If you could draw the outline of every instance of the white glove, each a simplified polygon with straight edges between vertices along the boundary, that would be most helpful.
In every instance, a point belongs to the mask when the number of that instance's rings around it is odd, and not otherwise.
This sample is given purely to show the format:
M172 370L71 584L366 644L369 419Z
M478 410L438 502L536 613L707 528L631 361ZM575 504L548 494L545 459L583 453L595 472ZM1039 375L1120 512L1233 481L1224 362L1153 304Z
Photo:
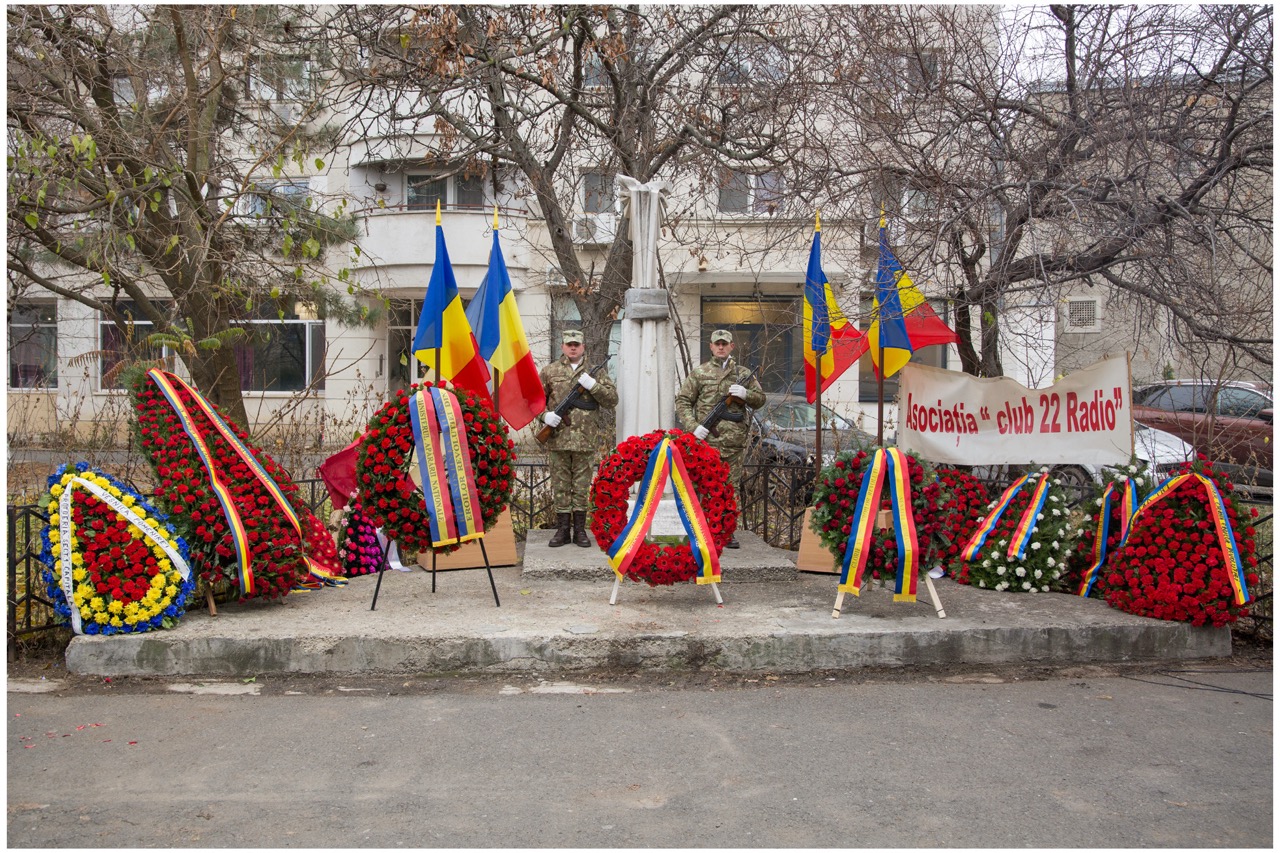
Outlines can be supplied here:
M728 393L732 396L736 397L741 400L745 400L747 393L746 387L739 384L733 384L729 386Z
M597 381L587 373L583 373L577 380L584 390L590 391L597 385Z
M544 414L544 423L548 426L555 428L559 426L562 420L562 418L553 411L549 411Z
M693 435L700 440L705 440L709 434L709 430L703 425L698 425L693 431Z

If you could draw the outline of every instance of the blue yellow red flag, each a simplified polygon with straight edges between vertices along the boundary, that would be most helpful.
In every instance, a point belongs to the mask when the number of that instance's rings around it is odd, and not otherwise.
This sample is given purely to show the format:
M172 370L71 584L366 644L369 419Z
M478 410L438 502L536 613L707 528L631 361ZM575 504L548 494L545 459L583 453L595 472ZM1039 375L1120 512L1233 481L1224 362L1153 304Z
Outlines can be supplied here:
M493 238L488 274L465 312L475 334L480 355L497 370L497 411L513 429L522 429L546 408L545 393L527 339L515 299L499 240L497 212L495 208Z
M879 234L879 260L876 277L876 290L872 321L868 330L867 339L875 370L887 377L892 376L910 361L913 351L926 346L958 342L957 336L935 313L890 248L886 220L881 217Z
M447 380L457 387L468 389L492 404L488 387L489 373L467 318L448 255L438 205L436 223L436 250L432 271L412 345L415 357L432 371L437 379ZM435 365L438 351L440 364Z
M837 305L828 280L821 266L821 224L820 214L815 217L815 228L805 280L803 315L803 339L805 367L805 389L808 402L815 402L817 394L819 365L820 365L823 391L867 350L866 337L850 323Z

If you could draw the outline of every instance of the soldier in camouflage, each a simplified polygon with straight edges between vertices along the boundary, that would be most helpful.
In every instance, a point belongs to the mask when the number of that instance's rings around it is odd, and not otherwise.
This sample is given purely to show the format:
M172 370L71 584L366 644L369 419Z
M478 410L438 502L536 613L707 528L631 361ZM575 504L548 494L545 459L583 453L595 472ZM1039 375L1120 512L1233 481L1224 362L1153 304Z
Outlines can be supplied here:
M573 330L562 333L562 358L544 367L540 374L548 406L541 419L554 429L547 444L554 505L557 515L557 528L548 546L559 547L570 541L570 526L572 522L572 542L581 547L590 547L591 543L586 532L586 518L590 497L590 485L603 435L612 431L618 397L616 387L604 369L596 377L588 374L591 365L586 363L582 331ZM562 420L553 411L570 393L576 385L581 386L583 399L595 401L599 407L591 411L573 408Z
M748 381L749 370L739 365L731 356L734 346L731 331L720 329L711 333L712 358L692 371L682 384L676 396L675 409L677 417L684 429L719 450L722 460L730 467L730 478L737 502L741 507L741 494L739 489L751 420L748 414L740 424L721 419L715 436L701 425L714 407L729 395L742 402L744 415L747 407L755 409L763 405L766 397L758 381L752 376ZM725 547L739 548L736 537L732 537Z

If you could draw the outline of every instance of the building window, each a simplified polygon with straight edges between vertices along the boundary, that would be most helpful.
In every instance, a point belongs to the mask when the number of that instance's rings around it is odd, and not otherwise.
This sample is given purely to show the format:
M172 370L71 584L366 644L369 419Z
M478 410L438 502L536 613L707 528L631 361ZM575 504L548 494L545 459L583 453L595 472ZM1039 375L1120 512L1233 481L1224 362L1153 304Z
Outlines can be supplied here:
M1067 300L1065 309L1066 323L1065 333L1096 333L1101 331L1101 297L1075 297Z
M287 310L283 319L273 310L268 317L238 322L248 333L233 346L242 391L250 392L290 392L308 389L323 390L325 386L324 356L325 348L325 325L308 306L299 304L295 310Z
M776 172L753 175L726 169L722 174L719 191L718 208L721 213L732 214L752 214L773 215L783 208L785 193L785 182L781 174Z
M284 215L309 206L310 183L308 178L298 178L283 180L257 183L246 197L247 214L256 219L263 219L273 214Z
M614 175L592 171L583 173L583 211L588 214L601 213L613 213L615 208L615 186Z
M122 390L119 374L125 363L138 361L153 362L164 360L168 363L165 369L172 369L173 353L168 348L149 345L145 341L155 330L154 324L145 318L134 302L121 300L115 304L115 310L125 318L125 330L121 329L103 314L99 318L99 390ZM156 302L156 309L166 314L171 308L171 303Z
M484 181L481 175L459 175L444 177L432 174L408 174L407 179L407 209L419 211L435 211L438 202L442 209L454 208L463 209L482 209L485 205Z
M10 307L8 325L9 357L9 387L17 389L51 389L57 387L57 340L56 307L55 303L19 303Z
M710 359L710 333L717 329L728 329L734 336L734 358L741 364L754 370L763 390L769 393L804 395L803 345L801 324L802 310L801 298L791 297L704 297L702 301L702 318L699 351L694 357L698 363Z
M387 381L388 391L393 394L419 381L424 367L415 357L412 351L412 344L423 301L415 300L391 300L388 313L387 370Z
M278 102L305 102L312 97L312 61L308 55L284 55L254 62L249 78L248 91L250 97L261 101Z
M787 72L787 56L778 46L765 42L746 42L732 45L727 49L717 72L718 81L721 86L732 87L741 87L753 84L776 84L785 79Z

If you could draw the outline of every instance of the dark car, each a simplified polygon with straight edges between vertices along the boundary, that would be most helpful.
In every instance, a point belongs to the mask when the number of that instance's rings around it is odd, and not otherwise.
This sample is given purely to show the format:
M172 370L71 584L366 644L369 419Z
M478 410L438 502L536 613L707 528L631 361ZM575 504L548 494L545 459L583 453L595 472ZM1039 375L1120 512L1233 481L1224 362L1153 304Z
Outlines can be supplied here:
M1272 485L1273 453L1272 395L1269 386L1245 382L1218 382L1195 380L1170 380L1137 387L1133 394L1133 417L1151 426L1174 434L1193 446L1198 453L1218 464L1239 483L1269 492Z
M815 405L802 400L770 398L765 405L754 413L751 454L761 461L772 461L787 464L813 463L815 456L817 438ZM822 449L825 465L839 452L853 448L864 448L875 445L875 438L857 427L852 421L836 413L824 405L822 409Z

